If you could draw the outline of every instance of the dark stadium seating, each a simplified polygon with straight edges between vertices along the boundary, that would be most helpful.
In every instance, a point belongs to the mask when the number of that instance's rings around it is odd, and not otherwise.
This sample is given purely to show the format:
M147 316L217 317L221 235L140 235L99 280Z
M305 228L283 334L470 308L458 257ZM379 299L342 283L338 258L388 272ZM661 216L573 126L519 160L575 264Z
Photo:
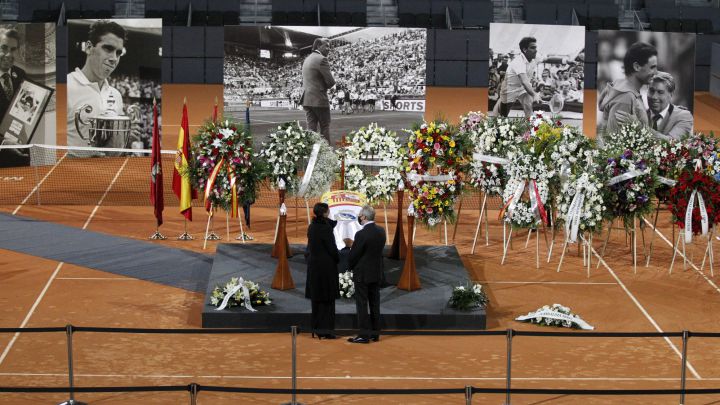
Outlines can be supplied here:
M552 1L534 1L526 3L525 8L525 19L527 23L534 24L555 24L557 17L557 4Z
M463 26L467 28L489 28L490 22L493 22L493 3L489 0L463 0Z

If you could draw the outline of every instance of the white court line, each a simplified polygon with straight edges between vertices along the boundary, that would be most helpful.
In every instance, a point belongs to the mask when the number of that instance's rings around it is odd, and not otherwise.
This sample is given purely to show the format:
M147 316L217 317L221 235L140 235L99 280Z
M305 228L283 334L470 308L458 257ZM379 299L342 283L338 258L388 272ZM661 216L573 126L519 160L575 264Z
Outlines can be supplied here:
M27 324L32 315L47 291L60 270L64 263L65 262L60 262L53 273L50 278L30 309L22 323L21 322L20 328L24 328ZM3 352L0 356L0 363L1 365L19 336L21 332L16 332L11 340L6 347Z
M680 250L676 249L671 241L667 239L665 235L663 234L648 221L643 216L643 220L673 249L676 250L679 256L685 258L685 256ZM716 284L709 278L708 278L706 274L699 270L693 262L687 259L694 271L695 271L700 275L720 294L720 287Z
M392 380L411 381L416 380L421 381L446 380L444 381L463 380L494 381L506 381L506 376L490 377L474 377L470 376L454 377L437 377L433 376L427 377L397 376L354 376L346 375L344 376L297 376L297 379L312 380ZM173 375L99 374L76 374L75 377L92 378L191 378L237 379L260 380L292 379L292 376L224 375ZM681 381L681 377L560 377L513 377L513 380L524 381L643 381ZM0 376L39 377L67 377L67 373L0 373ZM702 379L702 381L720 381L720 377ZM693 381L700 380L689 376L687 379Z
M646 318L655 328L659 333L664 333L664 332L635 297L629 290L616 274L592 246L591 248L593 252L599 260L612 276L640 310ZM664 339L676 354L682 359L682 355L681 353L668 337L664 337ZM687 367L696 378L702 380L702 378L688 360L687 363Z
M123 281L141 281L141 280L129 278L111 277L59 277L55 279L58 280L101 280L106 281L104 280Z
M258 122L266 124L280 124L288 122L286 121L270 121L262 120L255 118L251 118L251 126L253 122ZM331 123L337 121L341 120L345 120L359 118L366 118L363 116L359 116L355 117L351 116L344 116L339 117L331 117ZM382 117L403 116L407 115L399 113L392 114L388 113L386 114L382 114Z
M129 160L129 157L126 159L105 191L105 192L95 207L82 228L84 230L86 229L97 211L102 204L105 198L117 180L120 174L124 169L126 165Z
M547 281L477 281L477 283L490 284L540 284L563 285L616 285L619 283L611 282L569 282Z
M40 187L53 172L58 166L65 158L67 155L67 151L58 161L48 172L43 178L30 192L22 201L16 208L12 213L12 215L16 215L16 214L21 208L29 199Z

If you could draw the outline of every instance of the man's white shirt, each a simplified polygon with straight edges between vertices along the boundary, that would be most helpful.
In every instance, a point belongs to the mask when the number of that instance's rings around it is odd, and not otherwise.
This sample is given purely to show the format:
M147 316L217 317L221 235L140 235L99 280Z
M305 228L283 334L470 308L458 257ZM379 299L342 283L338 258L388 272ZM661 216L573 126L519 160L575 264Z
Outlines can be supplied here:
M90 105L92 108L91 118L105 114L113 115L124 115L122 96L120 92L109 84L106 78L103 82L102 88L96 83L90 82L80 69L76 68L75 70L67 75L67 142L68 146L89 146L87 140L82 139L76 130L74 120L76 110L85 105ZM80 128L83 132L83 137L88 138L89 125L83 126L81 124Z

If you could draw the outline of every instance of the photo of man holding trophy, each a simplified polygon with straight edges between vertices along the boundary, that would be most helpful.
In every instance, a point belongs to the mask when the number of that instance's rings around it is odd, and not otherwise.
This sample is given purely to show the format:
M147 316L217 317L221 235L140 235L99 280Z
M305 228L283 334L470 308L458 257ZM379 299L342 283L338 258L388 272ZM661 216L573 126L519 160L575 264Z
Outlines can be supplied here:
M141 142L144 137L143 124L147 119L141 112L143 94L128 91L127 87L122 88L123 92L111 83L124 83L128 81L127 76L120 80L111 78L128 52L126 46L129 34L127 29L116 21L106 20L97 20L91 22L85 39L74 43L80 45L79 49L85 56L82 67L76 66L67 76L67 145L73 147L89 147L126 149ZM76 157L109 156L116 155L122 152L81 151L70 149L69 154ZM80 20L78 24L87 25L88 20ZM76 25L73 33L81 32ZM70 46L73 46L73 37L69 38ZM142 59L141 55L135 57L135 61ZM69 66L73 66L71 59Z

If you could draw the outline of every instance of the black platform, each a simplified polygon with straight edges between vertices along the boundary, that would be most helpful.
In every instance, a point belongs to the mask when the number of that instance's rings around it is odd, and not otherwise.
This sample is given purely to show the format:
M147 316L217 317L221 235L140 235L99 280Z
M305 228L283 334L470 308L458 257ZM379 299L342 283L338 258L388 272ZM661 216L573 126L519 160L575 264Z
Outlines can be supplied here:
M306 330L310 323L310 301L304 297L306 277L306 265L302 254L304 246L291 246L296 255L288 260L296 289L281 291L270 288L278 260L270 257L271 244L220 244L218 248L209 278L202 318L202 327L276 328L297 325ZM447 306L453 287L467 282L468 276L455 246L416 246L414 251L416 267L421 280L422 289L411 292L399 290L394 286L400 277L403 262L385 259L386 280L393 285L381 290L381 323L383 329L433 329L437 330L470 329L486 329L486 313L484 309L469 311L458 311ZM273 305L257 307L258 312L251 312L243 308L236 307L219 311L209 304L209 296L215 286L224 284L232 277L239 277L259 283L261 288L269 292ZM337 299L336 304L336 329L356 329L355 302L351 299Z

